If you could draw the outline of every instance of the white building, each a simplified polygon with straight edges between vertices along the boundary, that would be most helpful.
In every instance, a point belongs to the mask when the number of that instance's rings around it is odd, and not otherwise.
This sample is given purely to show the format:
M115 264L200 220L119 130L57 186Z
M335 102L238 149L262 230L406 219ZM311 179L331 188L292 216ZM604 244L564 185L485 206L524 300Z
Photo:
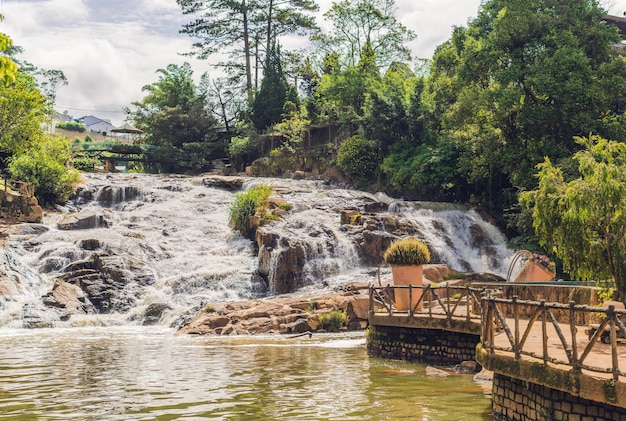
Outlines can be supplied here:
M92 133L109 134L115 127L109 120L105 119L101 119L97 117L93 116L84 116L80 118L79 117L78 122L86 127L87 131Z

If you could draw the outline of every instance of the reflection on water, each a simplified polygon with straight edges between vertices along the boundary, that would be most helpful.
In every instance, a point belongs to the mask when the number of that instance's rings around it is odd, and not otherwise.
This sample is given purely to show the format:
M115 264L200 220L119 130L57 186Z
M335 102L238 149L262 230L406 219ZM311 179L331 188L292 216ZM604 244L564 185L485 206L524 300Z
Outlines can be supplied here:
M426 377L422 365L368 358L362 334L322 335L292 339L280 336L226 338L175 336L170 330L126 327L40 330L0 330L0 419L162 420L181 419L264 420L489 420L490 401L470 375L456 375L445 378Z

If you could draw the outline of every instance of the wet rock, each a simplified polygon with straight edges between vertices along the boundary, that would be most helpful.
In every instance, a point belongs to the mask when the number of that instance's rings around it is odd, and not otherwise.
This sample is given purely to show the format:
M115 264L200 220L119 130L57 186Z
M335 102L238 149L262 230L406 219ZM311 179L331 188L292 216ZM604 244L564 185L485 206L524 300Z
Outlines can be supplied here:
M358 210L354 209L348 209L341 212L340 221L341 225L360 225L362 221L361 218L361 214Z
M211 175L213 176L206 177L202 179L203 185L208 187L217 188L230 191L236 191L240 190L243 186L243 178L239 177L231 176L227 176Z
M322 175L322 178L331 182L337 183L341 185L349 185L349 180L348 178L339 167L335 165L326 170Z
M285 293L292 292L302 286L303 269L306 262L305 257L306 255L304 243L296 239L281 237L278 234L270 232L267 229L259 228L256 235L259 252L258 259L259 257L258 272L266 280L270 290L276 293Z
M352 300L348 303L347 310L348 316L352 319L356 319L367 320L369 316L369 307L370 303L369 301L369 297L361 294L361 296Z
M371 230L364 230L361 235L362 240L358 243L361 254L367 263L373 265L377 265L383 261L383 253L398 236L385 231Z
M156 325L162 320L164 311L172 309L170 308L172 307L165 303L154 303L149 305L146 309L144 313L144 317L142 323L143 326Z
M483 382L489 382L493 381L493 372L485 369L483 367L483 369L473 377L474 381Z
M136 186L129 185L129 186L120 187L112 186L105 186L98 191L96 195L96 200L104 206L110 207L124 202L133 200L141 197L141 190Z
M66 214L57 224L57 227L61 230L79 230L97 228L106 228L110 225L103 215L98 214L93 210L87 209L77 213Z
M290 323L282 324L279 327L279 332L282 334L295 334L307 332L311 329L305 318L302 318Z
M82 240L78 246L82 249L91 251L99 249L101 245L100 241L96 239L85 239L87 240Z
M36 309L29 305L26 305L22 310L22 327L26 329L49 328L54 327L53 321L45 317Z
M440 369L429 366L427 366L426 369L426 374L427 376L436 377L448 377L450 374Z
M444 277L449 275L455 273L448 265L444 264L429 264L424 266L423 273L424 277L432 282L440 283L444 281Z
M459 373L472 374L476 373L481 370L481 366L475 361L464 361L457 365L453 368L454 372Z
M8 276L4 271L5 270L0 269L0 297L14 297L20 295L20 289L18 286L17 279Z
M88 300L83 291L76 285L70 284L61 280L57 280L51 292L42 298L43 304L49 307L54 307L64 309L74 313L94 313L95 311L94 307Z
M295 171L292 176L291 178L295 180L302 180L306 177L306 173L303 171Z
M156 280L153 272L147 265L135 258L94 253L87 259L74 262L68 265L59 279L66 282L77 286L83 291L98 313L126 312L136 304L137 299L141 297L146 286L152 285Z

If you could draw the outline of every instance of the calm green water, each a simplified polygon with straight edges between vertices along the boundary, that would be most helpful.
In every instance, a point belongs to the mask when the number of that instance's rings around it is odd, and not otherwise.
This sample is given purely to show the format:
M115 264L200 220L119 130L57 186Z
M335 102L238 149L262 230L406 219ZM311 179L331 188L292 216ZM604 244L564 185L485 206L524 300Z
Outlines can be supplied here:
M423 365L371 358L367 356L363 334L321 335L289 339L283 336L220 338L176 336L168 329L130 327L34 330L0 330L0 419L25 420L172 420L176 419L263 420L490 420L490 400L470 375L456 375L445 378L426 377Z

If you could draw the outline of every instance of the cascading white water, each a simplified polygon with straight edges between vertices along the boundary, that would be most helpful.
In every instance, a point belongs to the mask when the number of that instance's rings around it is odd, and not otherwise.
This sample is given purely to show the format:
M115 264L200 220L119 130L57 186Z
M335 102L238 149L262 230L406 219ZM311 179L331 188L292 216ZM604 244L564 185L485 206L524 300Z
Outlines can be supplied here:
M47 214L42 225L25 225L13 227L0 261L1 268L15 279L18 291L0 304L0 325L19 327L26 313L33 312L54 326L63 325L141 323L145 309L158 303L167 309L161 324L169 324L182 315L209 303L251 298L263 293L263 283L257 273L258 262L255 245L229 227L228 209L235 193L206 186L202 177L162 176L139 174L88 174L78 199L68 204L66 211L93 212L106 221L105 227L76 230L61 230L56 226L64 214ZM380 202L393 203L388 197L350 190L334 189L322 182L275 179L246 179L245 188L260 183L272 185L294 208L280 221L274 222L267 228L281 238L284 248L290 242L300 242L303 252L303 268L298 285L309 290L335 286L354 281L375 282L375 268L362 263L353 234L340 224L340 211L349 208L365 210L366 205ZM439 261L447 263L455 270L489 272L504 276L512 251L506 249L504 236L473 211L415 209L409 202L392 207L400 216L419 228L420 235L428 242ZM72 314L68 321L61 321L58 311L43 304L42 296L49 295L55 283L70 267L78 265L77 273L81 274L100 261L92 259L94 254L116 257L111 272L123 279L115 293L120 296L109 302L111 315L91 314L83 316ZM271 290L274 265L267 280Z

